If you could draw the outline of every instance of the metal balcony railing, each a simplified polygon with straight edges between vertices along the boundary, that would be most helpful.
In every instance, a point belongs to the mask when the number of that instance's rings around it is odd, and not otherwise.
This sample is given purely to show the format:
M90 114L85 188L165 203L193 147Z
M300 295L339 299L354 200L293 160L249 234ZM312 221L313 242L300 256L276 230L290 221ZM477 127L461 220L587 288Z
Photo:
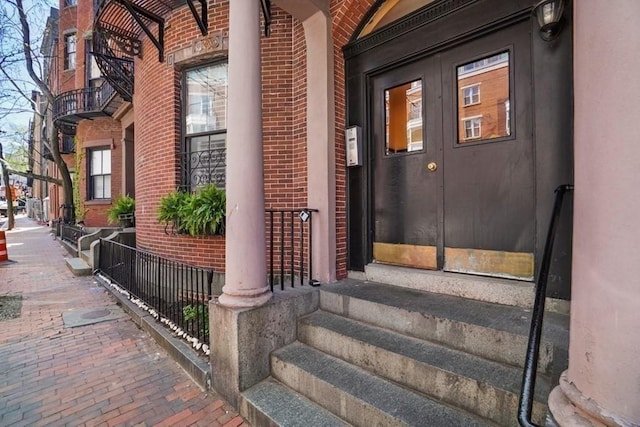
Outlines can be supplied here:
M54 122L77 122L83 118L90 118L96 115L102 115L104 107L109 101L115 93L112 86L105 82L101 86L97 87L82 88L62 93L55 98L53 106L53 118Z

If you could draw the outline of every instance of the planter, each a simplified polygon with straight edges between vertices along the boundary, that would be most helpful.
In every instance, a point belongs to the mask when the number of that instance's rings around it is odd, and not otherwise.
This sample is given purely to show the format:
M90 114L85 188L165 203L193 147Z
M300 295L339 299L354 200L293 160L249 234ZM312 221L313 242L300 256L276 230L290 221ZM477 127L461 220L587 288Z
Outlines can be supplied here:
M135 217L133 213L128 213L130 214L119 214L118 217L118 221L121 227L126 228L136 227L135 226Z

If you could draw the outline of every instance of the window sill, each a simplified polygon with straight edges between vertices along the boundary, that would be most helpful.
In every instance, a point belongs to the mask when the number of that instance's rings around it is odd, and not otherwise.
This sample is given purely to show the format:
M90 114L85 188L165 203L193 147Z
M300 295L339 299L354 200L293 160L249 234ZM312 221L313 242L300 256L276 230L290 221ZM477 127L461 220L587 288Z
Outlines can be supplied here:
M111 203L111 199L94 199L92 200L88 200L83 203L86 205L110 205Z

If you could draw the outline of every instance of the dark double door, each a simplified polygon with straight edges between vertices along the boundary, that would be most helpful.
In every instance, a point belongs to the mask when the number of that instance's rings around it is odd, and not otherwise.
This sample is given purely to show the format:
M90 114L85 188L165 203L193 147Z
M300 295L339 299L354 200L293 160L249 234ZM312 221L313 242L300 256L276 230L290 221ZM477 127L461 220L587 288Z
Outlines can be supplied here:
M530 280L534 273L534 247L535 225L531 65L529 25L523 22L375 75L370 78L369 95L371 110L371 155L373 198L373 258L374 262Z

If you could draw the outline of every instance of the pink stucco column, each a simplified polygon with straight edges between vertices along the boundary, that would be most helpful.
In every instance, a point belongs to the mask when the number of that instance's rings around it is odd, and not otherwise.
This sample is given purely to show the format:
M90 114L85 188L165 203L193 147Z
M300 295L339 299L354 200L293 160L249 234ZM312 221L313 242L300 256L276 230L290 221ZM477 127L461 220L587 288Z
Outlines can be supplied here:
M640 199L640 146L638 132L640 81L638 74L640 67L640 3L636 0L574 0L575 181L571 319L569 367L550 396L549 405L553 415L561 426L585 425L640 426L640 229L639 225Z
M263 304L271 298L271 292L267 285L263 169L260 39L260 2L256 0L232 0L229 5L228 110L227 134L226 231L226 262L225 283L218 304L233 308L255 307Z

